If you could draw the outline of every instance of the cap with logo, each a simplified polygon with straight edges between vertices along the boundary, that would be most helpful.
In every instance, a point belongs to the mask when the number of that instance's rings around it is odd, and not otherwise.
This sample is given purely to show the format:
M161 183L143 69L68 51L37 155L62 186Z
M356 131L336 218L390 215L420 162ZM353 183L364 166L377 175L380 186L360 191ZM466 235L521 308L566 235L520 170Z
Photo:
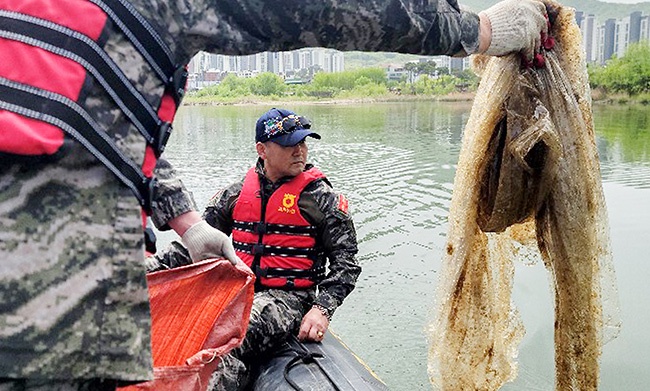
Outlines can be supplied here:
M297 115L291 111L283 109L272 108L264 114L257 120L256 127L256 142L262 142L271 141L283 146L293 146L301 142L308 136L320 139L320 135L310 130L311 124L307 118Z

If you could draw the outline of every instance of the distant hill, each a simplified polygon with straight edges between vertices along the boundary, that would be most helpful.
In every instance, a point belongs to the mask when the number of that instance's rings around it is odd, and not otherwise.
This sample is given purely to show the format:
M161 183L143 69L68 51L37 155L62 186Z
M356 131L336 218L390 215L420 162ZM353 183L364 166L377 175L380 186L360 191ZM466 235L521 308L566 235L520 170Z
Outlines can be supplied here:
M593 0L565 0L560 3L574 8L587 14L594 14L600 24L610 18L619 19L628 16L635 11L640 11L645 14L650 15L650 2L642 2L635 4L620 4L610 3ZM365 67L379 67L384 68L390 65L402 65L407 62L418 60L424 56L409 55L396 53L387 53L377 52L373 53L365 52L345 52L345 69L350 70ZM459 0L460 4L468 8L477 12L487 8L496 3L499 0Z
M344 52L344 62L346 70L352 70L361 68L374 67L386 68L392 65L397 66L401 66L406 63L412 61L416 61L427 56L422 56L398 53L378 52L360 52L354 51L352 52Z

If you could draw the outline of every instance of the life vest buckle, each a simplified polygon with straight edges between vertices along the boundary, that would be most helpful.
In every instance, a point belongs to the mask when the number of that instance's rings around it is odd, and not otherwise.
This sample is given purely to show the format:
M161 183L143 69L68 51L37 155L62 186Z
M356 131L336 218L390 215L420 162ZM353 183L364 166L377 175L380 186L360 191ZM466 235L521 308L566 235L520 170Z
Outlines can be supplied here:
M262 244L256 244L252 246L251 251L253 255L260 255L264 254L264 245Z
M162 154L169 139L171 135L172 129L172 124L167 121L163 121L160 126L155 139L153 147L157 158Z
M267 224L264 222L258 222L260 223L255 223L254 231L258 234L266 234L267 232Z
M152 213L152 209L154 189L157 180L155 177L145 178L143 185L140 190L140 203L142 208L146 215L150 216Z
M189 74L185 66L179 66L176 70L169 81L170 91L172 96L175 101L177 107L179 106L185 94L185 89L187 81Z

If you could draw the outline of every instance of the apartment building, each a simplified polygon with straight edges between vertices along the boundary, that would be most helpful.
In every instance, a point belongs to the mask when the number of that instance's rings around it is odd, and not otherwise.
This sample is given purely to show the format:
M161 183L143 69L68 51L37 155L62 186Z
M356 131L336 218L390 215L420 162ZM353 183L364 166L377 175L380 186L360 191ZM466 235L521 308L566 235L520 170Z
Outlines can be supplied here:
M340 72L344 70L344 53L336 50L323 48L306 48L288 52L266 52L242 56L230 56L200 52L189 62L188 69L190 75L188 83L188 89L198 89L212 84L216 84L228 74L235 74L241 77L249 77L266 72L271 72L287 78L291 77L302 70L306 70L312 73L317 70L327 72Z
M576 20L580 28L582 36L583 46L585 50L586 60L589 63L597 63L602 65L613 56L622 57L630 44L642 41L646 41L650 40L650 36L649 15L644 15L639 11L632 12L630 15L620 19L608 19L600 24L594 14L585 14L580 11L576 11Z

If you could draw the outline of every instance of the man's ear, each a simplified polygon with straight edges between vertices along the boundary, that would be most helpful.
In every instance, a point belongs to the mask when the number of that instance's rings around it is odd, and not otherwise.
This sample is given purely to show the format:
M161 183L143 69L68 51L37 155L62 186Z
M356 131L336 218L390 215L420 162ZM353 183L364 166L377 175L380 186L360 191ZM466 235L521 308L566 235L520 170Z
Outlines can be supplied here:
M264 160L266 157L266 147L263 143L259 142L257 142L256 145L256 150L259 157Z

